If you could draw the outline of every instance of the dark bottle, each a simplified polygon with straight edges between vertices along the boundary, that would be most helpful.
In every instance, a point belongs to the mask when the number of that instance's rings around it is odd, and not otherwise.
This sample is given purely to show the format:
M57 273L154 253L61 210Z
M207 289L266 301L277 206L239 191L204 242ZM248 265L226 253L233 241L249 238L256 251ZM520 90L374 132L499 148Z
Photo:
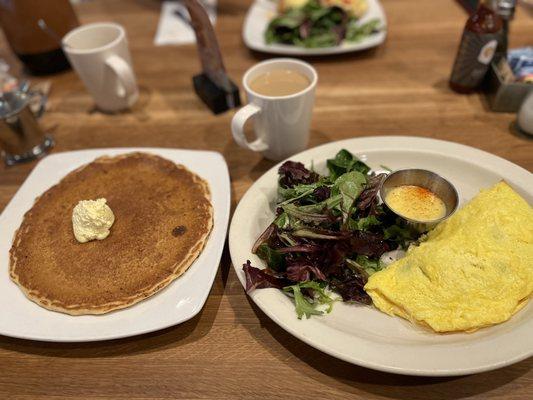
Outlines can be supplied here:
M69 68L69 64L57 39L79 25L78 20L69 0L0 0L0 23L10 47L31 73L39 75L57 72ZM57 34L57 38L42 30L38 24L39 19L43 19L49 29Z
M502 39L502 29L503 25L501 17L495 12L496 0L486 0L482 1L475 13L470 16L466 23L453 68L449 83L450 87L455 91L461 93L469 93L476 89L481 83L488 70L490 63L494 57L495 51L499 43Z
M497 12L502 19L503 28L502 35L502 39L498 45L496 52L496 56L500 58L507 58L509 29L510 23L514 16L516 4L516 0L498 0L498 5Z

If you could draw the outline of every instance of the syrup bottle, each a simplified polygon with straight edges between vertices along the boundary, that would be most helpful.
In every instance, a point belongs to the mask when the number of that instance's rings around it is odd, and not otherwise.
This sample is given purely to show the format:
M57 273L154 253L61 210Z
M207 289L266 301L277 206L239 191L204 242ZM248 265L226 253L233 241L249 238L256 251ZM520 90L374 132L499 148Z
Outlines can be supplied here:
M451 89L459 93L469 93L476 89L481 83L488 70L490 64L495 54L496 49L502 38L503 23L501 18L495 11L497 4L496 0L483 0L480 4L475 13L470 16L466 23L453 68L449 83Z
M30 73L38 75L57 72L69 68L69 64L57 39L41 29L38 24L39 19L43 20L49 28L60 37L79 25L78 20L69 0L0 0L0 25L11 48L18 57L25 65Z

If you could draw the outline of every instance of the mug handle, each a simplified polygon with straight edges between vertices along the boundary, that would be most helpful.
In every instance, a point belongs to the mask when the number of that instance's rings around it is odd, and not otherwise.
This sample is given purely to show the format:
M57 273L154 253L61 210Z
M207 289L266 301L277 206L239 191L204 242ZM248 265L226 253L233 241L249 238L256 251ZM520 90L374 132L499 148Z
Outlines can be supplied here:
M134 94L136 90L136 83L132 68L124 59L116 55L113 55L106 59L105 64L110 67L115 74L122 85L124 89L124 93L117 93L117 95L123 98L127 98Z
M248 142L244 133L244 127L247 121L256 114L261 112L261 108L254 104L248 104L242 108L232 117L231 128L233 137L239 146L257 152L261 152L267 150L268 146L262 139L258 138L252 142Z

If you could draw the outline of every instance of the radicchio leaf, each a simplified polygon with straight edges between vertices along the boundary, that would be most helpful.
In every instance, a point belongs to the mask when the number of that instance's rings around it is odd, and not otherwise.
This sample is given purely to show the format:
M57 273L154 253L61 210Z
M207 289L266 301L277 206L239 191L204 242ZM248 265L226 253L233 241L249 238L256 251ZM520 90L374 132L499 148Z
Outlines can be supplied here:
M310 184L316 182L319 178L318 174L305 168L305 166L299 162L287 161L281 165L278 171L279 175L280 175L279 182L280 185L285 188L290 188L298 184Z
M381 185L383 181L387 175L383 173L368 178L368 181L366 186L362 193L358 197L356 205L357 209L363 212L367 211L369 214L373 214L372 212L368 212L370 207L377 205L377 198Z
M280 289L286 286L291 282L286 281L288 280L280 276L274 275L270 270L266 269L262 270L252 266L250 261L248 260L243 266L243 270L245 274L246 280L246 292L249 293L254 289L271 288L276 288Z
M378 258L384 253L391 250L389 246L385 241L382 234L363 231L356 231L350 239L350 245L352 252L357 254L366 256L374 258Z
M265 230L257 239L252 248L252 253L255 255L260 245L268 241L271 236L276 232L276 225L272 222Z
M303 252L305 253L316 252L322 250L322 247L317 245L307 244L300 244L302 245L297 245L289 247L278 248L277 251L279 253Z
M353 301L364 304L371 304L371 297L364 291L364 287L367 281L366 275L356 273L350 270L345 270L342 275L330 280L330 287L334 290L343 298L343 301Z
M330 197L331 193L331 189L327 186L320 186L314 190L312 194L315 199L317 202L321 202L326 200Z
M288 266L286 272L287 278L292 281L298 282L302 282L307 281L314 279L313 276L320 280L325 280L326 278L322 271L316 267L308 264L302 263L295 263Z
M306 20L300 25L299 30L299 34L302 39L305 39L310 36L312 24L310 20Z

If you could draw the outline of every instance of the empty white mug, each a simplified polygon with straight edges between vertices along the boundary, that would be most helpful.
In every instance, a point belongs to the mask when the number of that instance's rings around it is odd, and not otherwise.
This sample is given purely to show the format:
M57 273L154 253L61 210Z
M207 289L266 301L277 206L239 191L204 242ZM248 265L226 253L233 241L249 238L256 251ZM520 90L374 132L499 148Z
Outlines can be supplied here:
M80 77L89 93L92 95L97 107L103 111L112 112L123 110L132 106L138 98L138 90L134 73L132 68L125 30L122 26L114 23L92 23L94 24L83 25L67 33L62 40L62 47L72 66Z
M246 72L242 82L247 95L248 104L242 108L234 115L231 125L233 137L240 146L256 152L260 152L267 158L274 160L281 160L305 149L308 144L310 126L318 77L316 71L310 64L296 59L286 58L277 58L258 63ZM283 96L266 96L253 91L250 87L250 83L259 76L270 71L279 69L295 71L307 77L310 83L305 89L294 94ZM253 116L255 140L250 143L246 138L244 132L244 125Z

